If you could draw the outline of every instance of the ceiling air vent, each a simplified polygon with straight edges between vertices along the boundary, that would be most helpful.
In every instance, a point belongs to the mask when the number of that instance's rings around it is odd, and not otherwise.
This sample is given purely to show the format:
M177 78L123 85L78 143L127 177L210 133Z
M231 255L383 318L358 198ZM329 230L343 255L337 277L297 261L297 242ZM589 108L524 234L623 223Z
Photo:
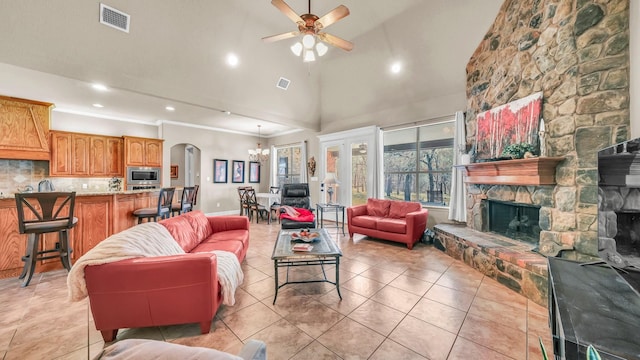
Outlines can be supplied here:
M285 78L281 77L280 77L278 81L276 86L281 89L286 90L287 90L289 86L291 81Z
M120 11L116 9L100 3L100 23L128 33L129 33L130 15Z

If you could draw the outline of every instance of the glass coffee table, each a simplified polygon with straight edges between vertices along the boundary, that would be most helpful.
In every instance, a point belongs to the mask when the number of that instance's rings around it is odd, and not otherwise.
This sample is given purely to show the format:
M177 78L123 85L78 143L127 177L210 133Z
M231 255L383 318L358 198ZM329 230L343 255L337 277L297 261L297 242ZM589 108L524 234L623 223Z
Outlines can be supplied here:
M339 287L339 265L342 252L329 234L326 229L310 229L310 232L319 234L318 238L312 242L307 243L314 247L308 251L293 251L292 249L295 244L302 243L302 240L292 240L291 233L300 233L300 229L292 229L290 230L281 230L278 235L274 248L272 256L272 260L274 260L275 293L273 303L275 304L279 289L287 284L302 283L327 282L335 285L338 295L342 300ZM289 281L289 268L299 266L316 266L320 264L324 279L299 281ZM327 277L324 269L324 265L335 265L335 282L330 281ZM287 267L285 283L279 284L278 271L279 267Z

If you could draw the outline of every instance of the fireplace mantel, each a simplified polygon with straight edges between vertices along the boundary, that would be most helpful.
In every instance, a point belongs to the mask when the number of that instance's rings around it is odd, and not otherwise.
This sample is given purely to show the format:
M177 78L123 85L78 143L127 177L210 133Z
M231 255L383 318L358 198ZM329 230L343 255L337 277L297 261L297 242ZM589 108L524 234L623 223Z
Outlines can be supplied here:
M620 154L600 155L598 161L600 180L599 184L602 186L611 186L640 187L640 154L632 153L618 153Z
M555 169L558 163L564 160L564 157L538 157L534 158L507 160L476 163L459 166L465 168L466 172L464 182L472 184L511 185L522 185L526 186L547 185L552 185L556 184L555 177Z

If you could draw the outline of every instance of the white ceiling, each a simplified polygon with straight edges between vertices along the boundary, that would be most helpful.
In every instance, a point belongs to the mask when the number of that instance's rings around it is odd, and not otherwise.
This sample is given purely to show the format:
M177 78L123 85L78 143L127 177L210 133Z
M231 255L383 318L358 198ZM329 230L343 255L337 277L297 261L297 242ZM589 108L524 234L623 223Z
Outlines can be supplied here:
M493 21L503 0L317 0L311 2L311 12L321 16L343 3L352 13L325 31L355 43L354 50L348 53L334 47L316 63L305 64L288 50L294 39L264 44L262 37L295 30L295 25L266 0L199 0L179 1L157 0L103 0L105 4L132 15L129 34L99 24L99 0L21 0L0 2L0 94L56 103L57 111L89 114L153 124L161 120L187 123L241 133L257 134L257 125L262 124L262 136L273 136L301 129L321 130L320 119L339 119L393 107L399 104L465 91L465 65ZM308 1L285 0L299 14L307 12ZM392 77L387 68L394 60L404 63L403 73ZM237 68L228 68L224 59L231 51L241 59ZM280 76L292 80L287 92L275 87ZM111 88L106 92L97 92L89 86L96 81ZM176 112L165 111L167 105L175 106ZM104 104L102 109L93 108L92 103Z

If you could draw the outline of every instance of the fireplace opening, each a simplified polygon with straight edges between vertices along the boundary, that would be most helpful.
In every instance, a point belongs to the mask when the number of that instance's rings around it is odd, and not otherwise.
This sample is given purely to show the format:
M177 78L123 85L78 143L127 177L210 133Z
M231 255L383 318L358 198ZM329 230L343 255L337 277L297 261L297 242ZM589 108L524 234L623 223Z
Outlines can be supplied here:
M637 210L628 211L621 210L616 211L617 221L617 233L614 238L616 245L616 251L632 263L636 264L640 263L640 212Z
M489 227L489 231L503 235L513 239L537 245L539 241L540 232L539 221L539 206L527 204L494 200L487 200L489 205L488 211Z

